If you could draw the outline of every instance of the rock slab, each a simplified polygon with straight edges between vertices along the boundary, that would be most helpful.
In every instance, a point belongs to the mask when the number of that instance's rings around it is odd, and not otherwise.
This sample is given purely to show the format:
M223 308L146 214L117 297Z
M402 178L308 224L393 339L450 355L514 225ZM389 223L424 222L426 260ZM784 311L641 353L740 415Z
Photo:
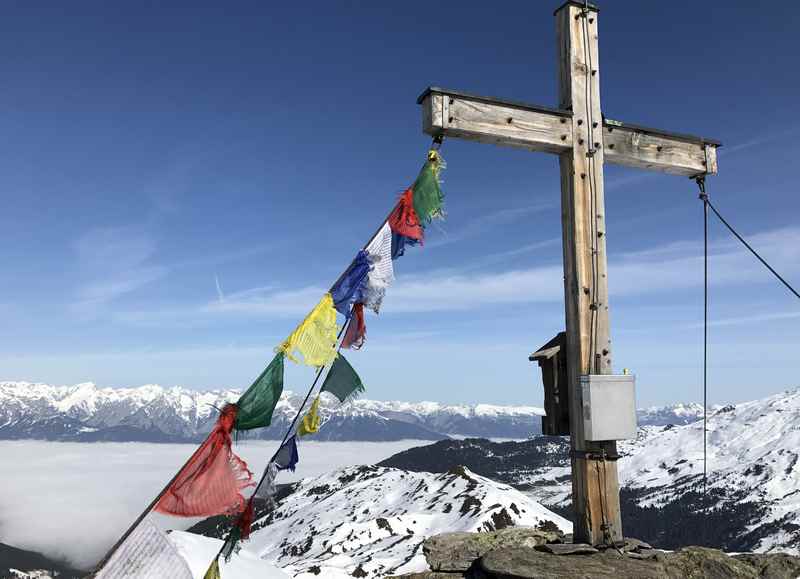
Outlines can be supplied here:
M563 535L555 531L546 531L534 528L514 527L492 532L482 533L471 533L463 532L445 533L426 539L423 544L423 552L432 571L456 572L463 573L472 567L474 562L485 554L496 549L533 548L552 542L561 540Z
M800 558L787 555L747 555L732 557L718 550L696 547L688 547L672 553L658 552L654 558L647 560L629 557L612 550L584 556L557 556L535 549L500 549L489 552L480 561L480 567L490 578L497 579L795 579L800 576Z

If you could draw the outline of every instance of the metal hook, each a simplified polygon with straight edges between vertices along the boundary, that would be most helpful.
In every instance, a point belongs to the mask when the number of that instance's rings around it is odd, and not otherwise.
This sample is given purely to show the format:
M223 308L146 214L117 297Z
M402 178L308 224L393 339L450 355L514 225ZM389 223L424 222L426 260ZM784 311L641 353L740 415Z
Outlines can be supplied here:
M705 184L705 175L701 175L694 178L698 186L700 191L699 195L699 199L703 200L704 202L708 202L708 195L706 191Z

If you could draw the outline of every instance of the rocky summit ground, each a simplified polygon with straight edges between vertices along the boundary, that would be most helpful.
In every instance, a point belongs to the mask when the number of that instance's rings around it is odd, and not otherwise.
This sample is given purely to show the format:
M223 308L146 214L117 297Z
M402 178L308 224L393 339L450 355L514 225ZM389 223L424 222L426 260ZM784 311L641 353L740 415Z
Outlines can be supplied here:
M654 549L647 544L634 539L627 539L625 545L615 549L598 550L588 545L577 545L564 542L565 538L559 531L516 527L485 533L447 533L429 538L423 543L423 551L430 567L429 571L394 576L389 579L455 579L459 578L482 579L795 579L800 577L800 557L781 553L729 555L719 550L699 547L687 547L671 552Z

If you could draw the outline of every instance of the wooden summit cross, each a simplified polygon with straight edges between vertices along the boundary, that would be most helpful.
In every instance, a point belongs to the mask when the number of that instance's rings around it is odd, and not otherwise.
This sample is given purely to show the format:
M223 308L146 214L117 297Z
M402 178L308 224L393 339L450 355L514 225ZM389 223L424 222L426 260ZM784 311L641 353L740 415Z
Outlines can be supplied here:
M435 137L454 137L560 155L566 329L567 374L571 440L572 498L574 513L574 542L613 544L623 538L620 512L616 441L587 442L584 427L581 376L612 373L608 304L603 167L605 162L692 177L717 173L716 148L721 144L717 141L642 127L603 118L600 103L598 45L598 8L583 2L568 1L555 11L559 62L559 109L554 109L430 87L417 99L423 108L423 131Z

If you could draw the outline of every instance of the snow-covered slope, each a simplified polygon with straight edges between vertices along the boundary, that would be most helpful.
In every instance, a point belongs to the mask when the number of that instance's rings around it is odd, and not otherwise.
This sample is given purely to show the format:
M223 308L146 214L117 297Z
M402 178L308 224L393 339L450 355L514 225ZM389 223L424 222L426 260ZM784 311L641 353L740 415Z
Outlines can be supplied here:
M709 505L715 508L732 508L736 506L751 505L758 520L742 531L750 533L754 550L768 551L778 548L800 551L800 390L794 390L751 402L719 408L708 419L708 483ZM703 425L701 421L685 426L672 428L644 429L636 441L622 445L621 452L629 456L620 462L620 479L628 488L640 490L638 503L644 506L652 506L686 493L699 493L703 468Z
M211 561L218 553L222 545L221 540L179 531L169 532L169 538L177 548L178 552L186 561L195 579L203 579ZM220 575L225 579L289 579L290 576L262 559L248 549L243 549L227 563L220 558Z
M440 474L416 473L397 469L369 466L358 466L343 469L315 478L305 480L267 516L256 521L256 528L245 548L297 578L325 577L333 579L357 576L383 577L389 574L426 570L427 566L420 547L425 537L447 531L489 531L512 525L557 527L565 532L571 532L571 524L511 487L477 475L463 468ZM352 574L359 566L367 575Z
M0 382L0 439L28 438L54 440L96 441L101 440L170 442L200 439L210 428L216 408L239 397L240 390L224 389L203 392L179 387L167 388L155 385L118 389L97 387L91 383L63 386L23 382ZM355 440L376 441L409 439L436 440L450 435L524 438L539 431L541 408L526 406L448 405L431 402L412 403L375 401L362 399L343 405L326 396L322 403L321 413L325 424L316 438L320 440ZM256 435L268 439L281 438L302 400L300 396L286 390L276 408L271 427L259 430Z
M800 389L741 404L719 407L708 416L708 494L702 492L703 452L702 421L679 426L647 426L640 428L638 440L620 443L620 479L623 487L621 495L626 533L670 549L687 543L706 544L736 551L760 551L785 550L800 554ZM455 465L466 465L476 472L511 485L551 508L558 510L569 507L570 492L569 445L567 437L538 437L522 442L495 443L477 439L442 441L432 445L410 449L385 460L381 464L405 469L441 472Z

